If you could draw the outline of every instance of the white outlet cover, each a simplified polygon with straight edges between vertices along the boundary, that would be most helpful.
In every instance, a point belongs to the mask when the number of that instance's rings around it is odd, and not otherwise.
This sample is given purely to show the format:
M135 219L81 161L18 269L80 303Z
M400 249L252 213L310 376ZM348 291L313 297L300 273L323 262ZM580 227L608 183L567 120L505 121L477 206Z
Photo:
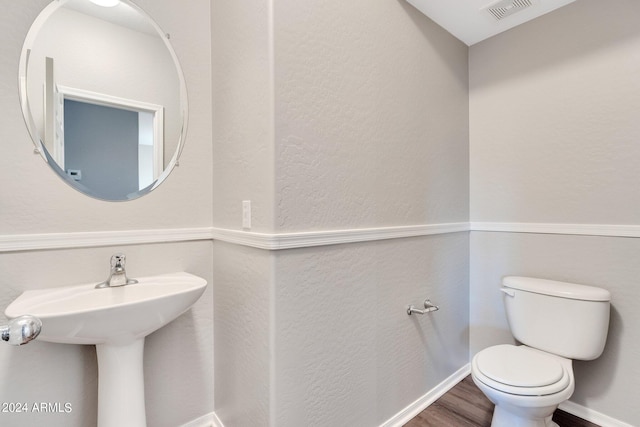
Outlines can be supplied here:
M245 200L246 201L242 201L242 228L246 230L252 229L251 228L251 201Z

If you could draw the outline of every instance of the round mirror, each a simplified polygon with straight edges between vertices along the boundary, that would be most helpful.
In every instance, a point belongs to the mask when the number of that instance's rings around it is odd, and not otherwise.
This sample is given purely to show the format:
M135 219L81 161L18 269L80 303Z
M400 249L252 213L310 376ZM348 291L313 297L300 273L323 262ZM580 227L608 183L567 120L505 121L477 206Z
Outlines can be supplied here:
M176 164L184 142L187 117L186 85L179 63L166 35L146 13L126 0L55 0L45 8L31 26L24 44L20 61L19 80L22 109L27 126L37 150L53 170L72 187L94 198L112 201L131 200L150 192L166 178Z

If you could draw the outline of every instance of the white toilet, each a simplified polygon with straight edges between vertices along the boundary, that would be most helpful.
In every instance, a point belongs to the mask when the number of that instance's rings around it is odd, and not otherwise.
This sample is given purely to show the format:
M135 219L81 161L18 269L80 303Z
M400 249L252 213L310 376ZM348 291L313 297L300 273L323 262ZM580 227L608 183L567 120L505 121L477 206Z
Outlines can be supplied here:
M472 361L471 371L474 382L495 405L492 427L559 427L551 419L556 408L573 394L575 384L571 359L592 360L600 356L604 348L608 330L610 306L610 293L602 288L540 279L513 276L503 278L504 302L508 321L512 334L522 345L499 345L487 348L476 354Z

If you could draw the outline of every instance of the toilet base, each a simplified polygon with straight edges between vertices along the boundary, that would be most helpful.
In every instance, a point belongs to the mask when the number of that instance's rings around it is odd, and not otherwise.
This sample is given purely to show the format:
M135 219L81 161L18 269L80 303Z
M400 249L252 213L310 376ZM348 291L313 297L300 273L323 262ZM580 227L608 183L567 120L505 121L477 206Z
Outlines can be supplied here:
M569 399L573 393L575 385L573 375L571 359L557 357L569 376L569 383L566 388L556 393L541 395L520 395L503 392L484 383L480 380L481 372L477 366L478 354L472 360L471 375L475 384L495 406L491 427L559 427L556 423L552 421L552 416L559 405Z
M526 408L529 410L525 417L521 412L523 408L509 408L509 405L495 405L491 427L559 427L558 424L552 421L552 415L555 409L549 408L535 408L543 413L550 413L547 411L551 410L551 415L538 417L531 413L531 408ZM515 411L511 411L508 409L515 409Z

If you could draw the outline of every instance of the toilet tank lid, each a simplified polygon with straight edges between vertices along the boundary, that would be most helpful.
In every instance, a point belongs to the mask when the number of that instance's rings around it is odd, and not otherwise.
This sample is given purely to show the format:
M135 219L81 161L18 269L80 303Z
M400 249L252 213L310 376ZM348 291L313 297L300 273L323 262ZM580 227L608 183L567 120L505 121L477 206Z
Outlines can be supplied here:
M503 278L503 285L509 288L536 293L570 299L593 301L610 301L611 296L608 290L592 286L583 285L557 281L527 277L515 276L508 276Z

